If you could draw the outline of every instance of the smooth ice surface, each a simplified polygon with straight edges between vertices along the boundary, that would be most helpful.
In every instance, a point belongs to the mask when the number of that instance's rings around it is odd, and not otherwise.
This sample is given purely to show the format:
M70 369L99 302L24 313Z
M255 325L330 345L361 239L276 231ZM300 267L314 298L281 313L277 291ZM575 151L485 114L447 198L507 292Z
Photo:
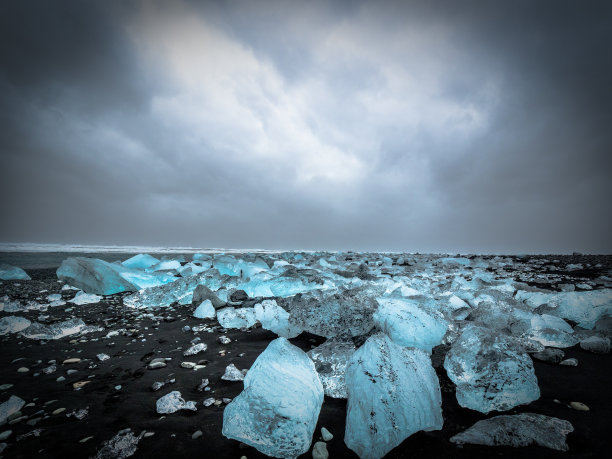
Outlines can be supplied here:
M324 397L323 388L312 362L304 352L281 337L271 342L266 349L256 360L244 379L244 390L225 408L223 420L223 435L255 447L259 451L269 456L285 458L293 458L305 453L309 450L315 428Z
M238 329L243 328L248 328L254 325L257 321L254 309L252 308L239 308L227 307L217 311L217 319L222 327L230 329L234 328Z
M5 335L11 333L16 333L21 331L25 329L31 325L31 321L25 318L18 316L5 316L0 319L0 335Z
M193 314L195 318L206 319L215 319L216 311L212 303L209 299L206 299L196 308Z
M102 298L101 296L93 294L88 294L82 291L79 291L72 300L69 300L70 302L78 305L91 304L98 303Z
M31 280L30 276L22 269L18 267L5 264L0 264L0 280Z
M403 346L420 348L428 352L435 346L441 343L448 327L448 323L441 314L436 311L423 309L417 300L401 299L378 299L379 307L373 316L374 323L396 343Z
M271 331L282 337L291 338L298 336L302 331L300 328L294 325L289 322L289 313L279 306L275 300L264 300L264 301L255 305L254 308L256 319L261 323L263 328Z
M25 405L25 401L18 397L13 395L11 395L9 399L1 404L0 405L0 426L4 425L7 421L7 418L21 409Z
M81 257L70 257L62 262L61 266L57 269L57 277L71 285L79 288L87 293L93 293L101 295L108 295L128 291L135 291L139 289L132 283L123 278L119 273L118 266L98 259Z
M162 414L170 414L180 410L186 410L197 411L196 405L194 401L190 401L186 402L181 396L181 393L178 391L173 391L158 399L156 403L156 407L157 413Z
M473 426L451 438L450 441L457 444L473 444L493 446L504 446L521 447L534 444L560 451L567 451L569 448L566 442L567 433L573 432L574 429L570 422L553 417L531 413L521 413L523 414L497 416L476 422Z
M562 319L558 317L546 314L536 315L530 320L530 327L526 334L529 338L539 342L545 346L561 348L571 347L578 343L578 339L573 335L574 331L570 325Z
M412 434L421 430L438 430L442 428L443 423L439 382L428 354L420 349L410 349L396 344L385 334L376 334L368 339L353 355L346 370L346 380L348 395L345 444L362 458L381 458Z
M444 366L450 379L456 384L456 394L458 402L462 406L485 413L495 410L502 411L508 410L518 405L529 403L539 398L540 393L531 358L524 351L519 341L494 330L490 330L474 325L468 325L446 355Z
M335 398L347 398L347 394L345 378L345 371L349 360L357 349L352 341L345 341L330 339L308 352L308 356L314 361L315 368L318 373L323 386L325 395Z
M25 329L21 332L21 335L29 339L50 340L60 339L64 337L96 330L96 327L89 327L80 319L68 319L68 320L48 325L35 322L29 327Z
M123 265L130 268L145 269L158 264L160 260L148 254L138 254L122 262Z

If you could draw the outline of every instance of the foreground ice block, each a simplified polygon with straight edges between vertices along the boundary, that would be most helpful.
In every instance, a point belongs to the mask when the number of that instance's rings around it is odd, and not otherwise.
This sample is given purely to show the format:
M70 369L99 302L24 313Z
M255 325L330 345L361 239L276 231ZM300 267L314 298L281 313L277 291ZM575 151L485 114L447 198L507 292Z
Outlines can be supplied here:
M485 413L495 410L504 411L519 405L529 403L541 397L531 358L525 352L521 342L494 330L490 330L474 325L468 325L454 343L445 358L444 366L450 379L456 384L456 397L461 406Z
M531 413L523 413L514 415L502 415L479 421L466 430L452 437L450 441L457 444L473 444L493 446L505 446L520 447L534 444L560 451L567 451L569 448L566 442L566 436L574 430L570 422L553 417Z
M225 408L223 420L223 435L252 446L262 453L270 456L282 458L294 458L305 453L309 450L324 396L323 388L312 362L304 352L281 337L271 342L266 349L256 360L244 379L244 390Z
M248 328L254 325L257 321L254 309L252 308L238 308L228 307L217 310L217 319L222 327L229 329L233 328L237 329L244 328Z
M271 331L282 337L291 338L298 336L302 331L300 328L294 325L289 322L289 313L277 304L275 300L264 300L263 302L256 304L254 308L256 319L261 323L263 328Z
M530 320L530 327L526 334L531 339L539 342L545 346L550 346L560 348L564 348L574 346L579 340L573 335L574 331L570 325L562 319L558 317L546 314L536 315Z
M27 328L31 325L31 321L23 317L17 316L7 316L0 318L0 335L5 335L11 333L16 333L21 331Z
M381 458L412 434L421 430L438 430L442 428L443 423L439 382L427 353L419 349L410 349L396 344L384 334L376 334L368 339L364 345L356 351L349 362L346 372L346 381L348 396L345 442L347 446L362 458Z
M216 315L216 311L210 300L207 299L202 302L195 310L193 314L195 318L206 319L214 319Z
M5 264L0 264L0 280L31 280L30 276L21 268Z
M347 398L347 392L345 378L345 373L348 362L357 349L352 341L343 341L334 339L330 339L308 352L309 357L313 360L323 386L325 395L334 398Z
M160 260L148 254L138 254L122 262L123 265L130 268L144 269L149 268L159 263Z
M373 314L373 319L378 328L385 333L397 344L408 347L416 347L431 353L431 348L440 344L448 328L448 324L441 314L436 311L422 308L417 300L391 298L391 299L378 299L379 309Z
M79 288L87 293L92 293L100 295L109 295L122 292L138 290L138 287L125 279L119 274L117 266L99 259L80 257L70 257L62 262L61 266L57 269L57 277L71 285Z
M21 335L29 339L50 340L60 339L64 337L79 334L86 333L98 330L100 329L94 326L89 327L80 319L73 318L60 322L48 325L35 322L27 328L22 331Z

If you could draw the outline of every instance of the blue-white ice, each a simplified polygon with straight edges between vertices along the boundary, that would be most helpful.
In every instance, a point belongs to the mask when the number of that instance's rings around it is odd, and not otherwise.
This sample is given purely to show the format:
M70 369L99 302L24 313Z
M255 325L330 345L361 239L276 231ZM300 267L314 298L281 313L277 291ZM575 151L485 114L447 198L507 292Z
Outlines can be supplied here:
M546 346L561 348L571 347L578 343L578 338L574 335L574 331L570 325L562 319L558 317L546 314L534 315L530 322L530 328L525 335L531 339L537 341Z
M35 322L21 332L21 335L29 339L46 340L54 340L78 334L82 334L101 330L100 328L93 326L88 326L80 319L75 318L51 324L43 324Z
M279 306L275 300L264 300L264 301L255 305L254 309L256 318L261 324L263 328L271 331L282 337L291 338L298 336L302 331L302 330L289 322L289 313Z
M347 398L347 393L345 377L346 368L349 361L355 352L356 348L352 341L348 341L333 339L329 339L322 344L310 350L308 354L315 364L315 368L319 375L326 396L334 398Z
M5 264L0 264L0 280L31 280L30 276L22 269L18 267Z
M379 307L372 317L378 329L385 333L397 344L402 346L419 348L429 352L435 346L441 343L449 324L440 313L434 310L422 308L417 300L393 298L378 298Z
M516 406L532 402L540 397L540 391L531 358L525 352L521 342L496 330L491 330L475 325L468 325L453 344L445 359L444 366L450 379L456 384L456 397L461 406L485 413L508 410Z
M129 268L144 269L149 268L159 263L160 260L148 254L138 254L122 262L123 265Z
M255 310L252 308L240 308L226 307L217 311L217 319L222 327L230 329L234 328L236 329L252 327L256 322Z
M157 413L162 414L171 414L176 412L180 410L184 410L197 411L196 405L194 401L185 401L182 397L180 391L173 391L158 399L156 403L156 409Z
M126 306L137 308L150 308L165 307L177 302L182 305L186 305L192 303L193 293L198 284L206 285L210 280L206 273L183 278L178 278L173 282L141 290L131 295L124 297L123 301Z
M91 304L98 303L102 298L101 296L93 294L88 294L80 290L70 302L78 305Z
M12 333L17 333L27 328L31 325L31 321L23 317L17 316L5 316L0 319L0 335L4 335Z
M153 272L157 271L176 270L181 269L181 263L177 260L163 260L158 263L148 268L147 271Z
M419 349L410 349L396 344L384 334L376 334L368 339L364 345L357 350L350 360L346 370L346 382L348 393L347 413L345 435L345 444L362 458L381 458L412 434L421 430L438 430L442 428L443 423L439 382L427 353Z
M206 299L198 306L194 312L194 317L202 319L211 319L215 318L216 311L210 300Z
M244 379L244 390L225 408L223 420L223 435L254 447L260 452L269 456L283 458L294 458L305 453L309 450L324 396L323 388L312 362L305 353L284 338L278 338L270 343L264 352L257 358Z

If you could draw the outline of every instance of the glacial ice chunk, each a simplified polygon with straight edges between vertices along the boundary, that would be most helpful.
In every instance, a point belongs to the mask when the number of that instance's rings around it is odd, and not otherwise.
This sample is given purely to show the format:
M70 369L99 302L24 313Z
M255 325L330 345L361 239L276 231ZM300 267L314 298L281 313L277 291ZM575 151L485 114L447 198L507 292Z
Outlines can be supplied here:
M569 448L566 442L566 436L574 430L570 422L553 417L531 413L521 413L521 414L497 416L476 422L472 427L452 437L450 441L457 444L474 444L492 446L503 446L522 447L534 444L560 451L567 451Z
M79 288L87 293L93 293L101 295L108 295L128 291L135 291L139 289L136 286L122 277L119 273L118 266L98 259L81 257L70 257L63 261L57 271L57 278Z
M221 378L221 379L229 381L243 381L245 376L244 375L233 363L227 366L224 373Z
M217 319L222 327L230 329L234 328L238 329L243 328L248 328L254 325L257 321L254 309L252 308L239 308L227 307L217 311Z
M48 325L35 322L27 328L22 331L21 335L29 339L50 340L60 339L64 337L79 334L100 330L96 327L89 327L80 319L67 319L69 320Z
M461 406L485 413L495 410L504 411L519 405L529 403L541 397L531 358L525 352L521 342L494 330L490 330L474 325L469 325L463 329L461 336L453 344L444 361L444 366L450 379L456 384L456 397Z
M419 348L429 352L434 347L441 343L448 327L448 324L441 314L433 310L426 310L420 306L418 300L400 299L395 298L389 299L378 299L379 307L373 316L374 322L380 330L384 332L396 343L402 346Z
M160 260L148 254L138 254L122 262L123 265L129 268L144 269L149 268L159 263Z
M255 361L244 380L244 390L225 408L223 420L223 435L254 447L265 455L282 458L293 458L308 452L324 397L323 389L313 363L304 352L281 337L271 342L266 349Z
M428 354L421 349L410 349L396 344L384 334L377 334L368 338L365 344L356 351L349 362L346 371L346 382L348 393L347 414L345 434L345 444L362 458L381 458L412 434L421 430L438 430L442 428L443 423L439 382Z
M13 395L11 395L9 399L1 404L0 405L0 426L4 425L7 421L8 417L17 412L25 405L25 401L18 397Z
M5 264L0 264L0 280L31 280L31 278L23 269L18 267Z
M194 401L190 401L186 402L182 397L180 391L172 391L164 396L157 400L156 406L157 413L162 414L169 414L174 413L180 410L186 410L197 411L196 405Z
M578 338L573 335L574 331L570 325L562 319L558 317L546 314L536 315L531 319L530 328L526 335L531 339L537 341L546 346L561 348L571 347L578 343Z
M323 386L325 395L334 398L347 398L347 392L345 378L345 372L348 362L356 350L354 343L351 341L345 341L337 340L332 338L308 352L308 356L313 360L320 379Z
M257 320L261 323L263 328L271 331L282 337L289 338L293 338L299 335L302 331L300 328L294 325L289 322L289 313L277 304L275 300L265 300L254 306L255 315Z
M124 459L132 456L136 452L138 443L144 435L144 431L138 436L134 435L129 428L121 431L108 441L105 441L100 449L96 454L95 459Z
M72 300L69 300L70 302L78 305L91 304L98 303L102 298L101 296L93 294L89 294L82 291L79 291Z
M141 290L128 296L124 297L123 301L125 306L136 308L153 308L169 306L175 302L185 305L192 303L193 292L197 285L206 281L206 273L200 274L184 278L180 278L170 283Z
M196 308L193 315L197 318L204 319L214 319L216 314L216 310L210 300L206 299Z
M7 316L0 318L0 335L5 335L11 333L16 333L21 331L25 329L31 325L31 321L25 318L18 316Z

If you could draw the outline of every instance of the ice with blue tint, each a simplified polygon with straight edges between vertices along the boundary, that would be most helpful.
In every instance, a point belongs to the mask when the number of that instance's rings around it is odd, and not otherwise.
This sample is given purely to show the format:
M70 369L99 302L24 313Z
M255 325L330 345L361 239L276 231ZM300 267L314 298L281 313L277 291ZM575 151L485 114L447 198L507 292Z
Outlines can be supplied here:
M315 364L315 368L318 373L323 386L325 395L334 398L347 398L347 392L345 378L345 372L348 362L356 350L354 343L351 341L338 340L333 338L310 350L308 354Z
M123 265L129 268L144 269L149 268L159 263L160 260L148 254L138 254L122 262Z
M78 305L91 304L98 303L102 298L101 296L93 294L89 294L82 292L84 291L79 291L72 300L69 300L70 302Z
M29 339L48 340L54 340L77 334L82 334L102 330L98 327L92 326L88 326L80 319L75 318L51 324L43 324L35 322L21 332L21 335Z
M165 307L177 302L182 305L186 305L192 303L193 293L198 284L206 284L209 280L206 273L183 278L178 278L174 281L166 284L144 289L123 298L124 305L136 308L150 308Z
M254 308L256 319L261 323L263 328L271 331L282 337L289 338L293 338L299 335L302 331L302 330L289 322L289 313L279 306L275 300L264 300L263 302L256 304Z
M580 342L578 338L574 336L574 331L570 325L562 319L558 317L546 314L536 315L530 320L530 328L525 335L531 339L537 341L544 345L559 348L564 348L573 346Z
M348 395L346 424L344 441L349 448L357 453L360 458L381 458L412 434L422 430L438 430L442 428L443 422L439 382L428 354L420 349L411 349L396 344L385 334L377 334L370 337L353 355L348 364L345 375Z
M147 270L152 272L156 271L171 270L177 270L181 268L181 264L180 261L176 260L163 260L158 263L148 268Z
M508 410L519 405L529 403L540 398L540 392L532 361L525 351L521 341L497 331L471 324L464 328L460 336L453 344L444 361L444 366L450 379L455 383L457 400L461 406L485 413Z
M216 311L211 301L206 299L198 306L194 312L194 317L202 319L215 319Z
M30 276L21 268L5 264L0 264L0 280L31 280Z
M449 324L440 313L434 310L423 308L417 300L390 298L378 298L379 307L372 317L378 329L385 333L397 344L402 346L419 348L429 352L434 347L441 343Z
M100 295L108 295L122 292L138 290L138 287L121 276L119 266L98 259L81 257L70 257L62 262L61 266L57 270L57 275L58 279L64 281L70 285L77 287L87 293L94 293Z
M139 269L125 267L117 264L113 264L120 276L134 285L139 289L151 288L173 282L178 278L167 272L153 272L149 273Z
M232 276L236 276L245 279L249 278L258 273L269 270L269 267L265 261L260 258L257 259L253 262L249 262L242 259L237 259L232 256L221 256L215 258L212 264L222 275L225 274Z
M295 458L309 450L324 397L324 392L313 363L304 352L281 337L271 342L263 353L257 358L244 379L244 389L224 410L222 435L254 447L260 452L269 456L283 458Z
M5 335L11 333L16 333L28 328L31 324L30 320L19 316L5 316L0 319L0 335Z
M254 308L239 308L228 307L217 310L217 320L222 327L229 329L236 328L234 329L248 328L254 325L257 321Z

